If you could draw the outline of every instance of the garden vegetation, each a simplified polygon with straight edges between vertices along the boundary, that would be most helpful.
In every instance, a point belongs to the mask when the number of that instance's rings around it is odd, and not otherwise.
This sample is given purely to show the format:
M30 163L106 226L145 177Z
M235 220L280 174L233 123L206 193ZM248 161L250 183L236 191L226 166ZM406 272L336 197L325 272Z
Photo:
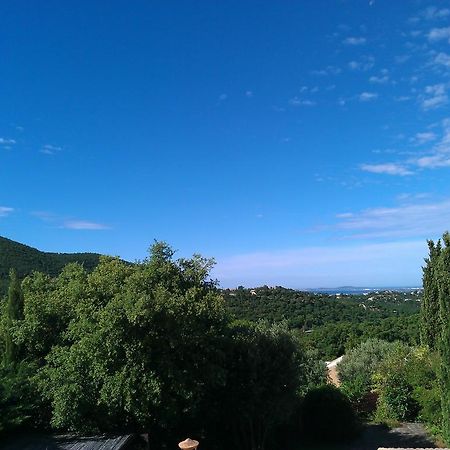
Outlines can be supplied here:
M450 443L450 235L445 233L442 242L429 242L429 255L423 268L423 301L417 293L385 293L356 297L317 295L280 288L221 290L209 276L214 261L200 257L175 259L173 250L164 242L155 242L147 259L132 265L117 258L101 257L95 269L72 261L56 277L36 270L21 280L13 269L9 274L8 291L1 305L0 326L0 434L22 429L84 433L114 433L147 432L159 448L175 448L177 442L190 434L212 449L232 447L247 450L275 449L281 435L335 441L353 438L360 429L360 419L394 424L404 421L423 421L432 432ZM341 385L339 389L328 385L324 359L345 355L338 368Z
M116 258L102 257L98 265L90 274L78 263L68 264L56 278L36 271L22 281L11 271L8 295L2 305L0 344L3 358L0 370L0 430L5 433L19 427L85 433L111 432L115 433L148 432L158 447L175 448L177 442L189 435L201 438L209 448L222 448L226 444L245 449L264 449L276 427L288 422L305 392L326 382L325 366L310 355L285 323L270 324L266 322L233 322L227 313L222 295L208 275L214 262L199 256L175 260L173 250L163 242L153 244L148 260L131 265Z

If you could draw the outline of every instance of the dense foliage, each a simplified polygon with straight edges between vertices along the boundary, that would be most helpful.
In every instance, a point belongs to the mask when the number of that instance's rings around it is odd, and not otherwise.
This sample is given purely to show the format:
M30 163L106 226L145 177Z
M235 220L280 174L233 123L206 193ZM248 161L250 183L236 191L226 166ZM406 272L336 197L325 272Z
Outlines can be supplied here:
M418 312L420 296L415 292L410 293L396 292L384 292L368 295L339 295L317 294L279 287L272 288L265 286L254 289L247 289L241 288L223 291L227 306L235 317L240 319L255 320L262 319L273 321L287 320L290 327L310 330L325 324L344 322L376 321L396 315L408 315Z
M198 436L210 449L228 447L253 450L276 447L276 433L298 434L302 430L343 439L354 434L359 427L353 411L366 415L368 398L372 403L374 419L388 423L403 420L422 420L438 431L447 427L450 370L445 363L450 360L449 302L450 294L450 238L443 237L445 246L429 242L430 255L424 268L424 302L419 293L383 292L357 296L314 294L281 288L264 287L253 289L220 290L208 276L214 261L195 256L190 259L174 259L174 251L164 243L155 242L148 259L133 265L116 258L102 257L87 264L72 263L30 273L20 282L22 272L10 271L7 294L1 303L0 328L0 433L19 427L35 427L80 432L149 432L161 448L172 448L187 435ZM332 359L346 354L338 368L342 386L340 390L326 386L326 369L322 358Z
M327 360L331 360L346 353L359 344L364 342L369 339L380 339L390 342L401 341L411 345L416 345L419 341L419 314L413 314L411 315L397 315L379 320L370 320L359 322L343 322L333 323L316 328L311 333L303 334L303 341L309 346L316 348L321 356Z
M421 307L421 342L426 345L431 349L436 350L439 344L440 333L439 332L442 328L440 313L438 276L439 276L439 267L438 263L441 251L441 244L439 240L436 244L432 241L428 241L429 252L429 256L425 261L425 265L423 268L423 283L424 289Z
M447 231L443 236L443 246L439 240L436 244L429 240L429 256L425 261L425 265L423 269L424 293L425 300L422 305L421 316L422 320L421 335L423 343L433 350L437 351L440 360L439 369L440 392L442 412L442 433L445 440L450 443L450 235Z
M351 438L355 436L359 429L359 423L351 404L348 399L340 390L333 386L327 385L310 390L303 400L300 421L301 426L307 436L314 441L343 441Z
M373 389L373 378L385 358L396 348L397 344L388 342L378 339L369 339L351 350L345 355L339 366L339 376L343 389L354 402L359 402Z
M196 256L190 259L174 259L173 251L163 243L155 243L147 260L131 265L116 258L102 257L98 266L90 273L80 264L69 263L56 278L36 271L21 282L12 274L9 299L3 303L0 334L3 362L0 368L0 428L7 429L19 425L46 427L77 432L130 431L149 431L162 449L166 443L171 448L188 433L203 438L210 448L218 448L227 440L238 448L257 450L264 447L271 430L289 419L302 395L326 380L325 366L307 352L286 324L232 322L226 312L224 301L214 282L209 279L212 261ZM12 354L8 349L10 340L14 347Z
M342 390L349 398L358 412L365 414L372 412L372 418L381 422L394 423L400 421L411 421L420 420L432 427L434 431L439 431L441 423L440 394L438 378L438 365L439 361L436 354L432 352L426 347L409 346L401 342L387 342L376 339L372 339L361 344L349 352L338 366ZM376 402L371 403L374 398Z
M266 286L261 288L228 290L223 291L227 308L234 317L254 321L264 319L273 322L287 320L288 325L299 333L300 338L309 348L316 349L320 357L331 360L343 354L350 349L370 338L378 338L392 342L398 340L411 344L419 343L419 323L420 293L387 292L373 293L369 295L339 295L315 294L277 287L272 289Z

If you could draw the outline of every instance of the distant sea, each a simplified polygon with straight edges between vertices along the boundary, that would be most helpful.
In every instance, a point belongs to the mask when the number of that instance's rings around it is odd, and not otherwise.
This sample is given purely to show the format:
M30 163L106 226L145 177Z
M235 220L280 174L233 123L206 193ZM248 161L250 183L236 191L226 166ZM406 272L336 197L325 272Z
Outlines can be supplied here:
M414 287L363 287L343 286L345 287L327 288L320 288L300 289L303 291L315 293L328 294L336 295L336 294L359 295L385 291L406 292L406 293L414 291L422 290L422 287L418 286Z

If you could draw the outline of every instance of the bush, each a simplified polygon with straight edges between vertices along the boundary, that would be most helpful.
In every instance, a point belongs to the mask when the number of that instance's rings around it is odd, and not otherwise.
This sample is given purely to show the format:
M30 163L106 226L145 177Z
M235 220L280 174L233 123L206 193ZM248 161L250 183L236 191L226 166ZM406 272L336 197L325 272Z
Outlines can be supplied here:
M304 434L308 437L329 442L334 441L338 442L349 439L355 436L359 430L359 424L349 400L339 389L333 386L327 385L312 390L306 395L302 404L301 415L301 427Z
M396 348L380 363L377 372L373 378L375 387L378 397L377 410L375 415L376 421L387 422L409 420L414 420L417 416L419 410L419 406L413 395L414 389L409 378L410 368L414 361L414 349L402 344L398 344Z
M345 356L342 361L338 366L339 377L342 383L342 387L352 401L357 403L361 401L365 395L369 393L373 387L372 378L385 357L395 349L398 344L392 343L377 339L369 339L350 351Z
M438 433L441 426L442 417L441 400L441 393L439 379L440 356L435 352L431 352L428 348L420 347L415 349L412 354L411 361L406 372L409 381L413 389L413 396L419 405L420 409L419 414L419 419L429 425Z
M293 333L289 330L286 322L271 325L261 321L255 324L238 324L231 328L231 339L226 350L227 358L226 366L227 368L226 381L222 389L217 392L216 397L219 402L216 414L208 420L217 421L216 427L233 436L234 442L229 446L255 450L264 448L268 440L272 437L275 428L286 424L295 411L299 397L299 393L306 392L310 387L326 381L325 366L304 351Z
M20 427L37 425L42 427L41 422L45 415L46 410L41 403L39 397L33 384L32 377L36 369L33 365L25 362L22 362L10 367L0 366L0 434L13 430Z
M413 389L402 374L398 373L390 373L387 377L380 381L377 389L379 394L375 419L381 422L392 422L410 420L416 419L419 407L413 396Z

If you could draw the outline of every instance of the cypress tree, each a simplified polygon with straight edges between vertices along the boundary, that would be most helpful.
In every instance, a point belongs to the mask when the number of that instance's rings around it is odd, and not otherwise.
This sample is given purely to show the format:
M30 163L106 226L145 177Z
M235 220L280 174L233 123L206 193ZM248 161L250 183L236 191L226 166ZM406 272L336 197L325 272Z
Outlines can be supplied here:
M12 333L14 322L23 319L24 298L20 282L15 271L12 269L10 272L10 276L8 294L8 299L6 311L5 353L4 357L6 364L13 364L18 361L19 353L19 349L14 341Z
M440 374L443 436L446 441L450 443L450 235L448 232L444 234L443 239L445 246L441 251L437 266L436 277L438 281L441 325L441 334L440 338L439 351L441 358Z
M438 264L441 251L441 244L440 240L435 244L431 239L428 242L429 253L429 257L424 260L426 264L423 268L423 296L421 306L421 314L420 331L421 343L427 346L432 350L437 350L440 338L440 331L442 327L440 313L438 277Z

